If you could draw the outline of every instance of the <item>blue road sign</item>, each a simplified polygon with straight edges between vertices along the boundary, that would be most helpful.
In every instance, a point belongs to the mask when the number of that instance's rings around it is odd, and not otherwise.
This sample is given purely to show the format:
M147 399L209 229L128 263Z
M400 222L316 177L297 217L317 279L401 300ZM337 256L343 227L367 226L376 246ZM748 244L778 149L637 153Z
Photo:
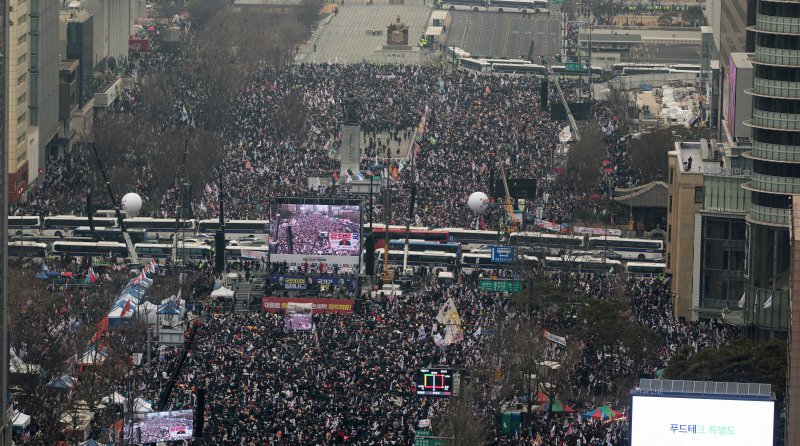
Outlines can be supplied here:
M515 261L516 257L516 247L492 246L491 249L491 261L495 263L511 263Z

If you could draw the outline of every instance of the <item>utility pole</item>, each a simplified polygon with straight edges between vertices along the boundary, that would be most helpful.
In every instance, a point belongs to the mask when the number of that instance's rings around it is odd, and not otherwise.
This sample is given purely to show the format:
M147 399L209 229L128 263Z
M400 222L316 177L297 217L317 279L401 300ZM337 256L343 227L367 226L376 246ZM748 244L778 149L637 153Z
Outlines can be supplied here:
M186 177L186 167L188 151L188 134L184 133L184 150L182 164L182 173L177 176L176 183L177 181L176 187L177 193L176 214L175 231L173 239L172 260L173 265L177 265L178 237L179 233L183 233L180 223L183 211L182 207L183 201L183 181Z
M106 187L116 214L121 230L122 234L128 250L129 257L133 263L139 263L138 257L127 230L119 205L117 202L111 186L100 158L96 147L96 143L92 142L90 145L92 149L104 183Z

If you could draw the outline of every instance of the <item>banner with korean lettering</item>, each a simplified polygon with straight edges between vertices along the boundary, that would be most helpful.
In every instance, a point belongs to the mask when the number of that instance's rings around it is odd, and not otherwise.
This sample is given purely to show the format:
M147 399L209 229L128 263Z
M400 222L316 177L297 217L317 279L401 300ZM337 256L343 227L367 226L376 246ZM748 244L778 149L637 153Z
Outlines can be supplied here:
M329 299L278 297L262 297L262 311L272 313L285 312L287 308L291 304L312 304L312 312L315 314L326 313L353 314L355 301L352 299Z
M351 291L356 290L357 280L356 276L337 276L333 275L329 276L323 275L304 276L296 275L271 275L268 279L270 284L275 288L289 290L302 290L322 288L333 286L342 286Z
M555 335L546 330L544 332L544 337L550 341L563 346L567 346L565 337Z

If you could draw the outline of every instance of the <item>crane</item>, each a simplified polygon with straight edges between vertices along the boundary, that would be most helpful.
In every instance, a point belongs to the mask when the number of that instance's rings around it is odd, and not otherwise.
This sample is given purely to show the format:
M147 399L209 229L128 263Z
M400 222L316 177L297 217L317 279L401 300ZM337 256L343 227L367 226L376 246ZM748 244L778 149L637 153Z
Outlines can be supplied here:
M519 229L519 224L516 220L508 186L507 181L506 174L504 168L502 160L499 164L500 164L501 176L504 188L505 194L505 204L506 212L508 216L508 223L506 226L506 230L508 233L517 232Z

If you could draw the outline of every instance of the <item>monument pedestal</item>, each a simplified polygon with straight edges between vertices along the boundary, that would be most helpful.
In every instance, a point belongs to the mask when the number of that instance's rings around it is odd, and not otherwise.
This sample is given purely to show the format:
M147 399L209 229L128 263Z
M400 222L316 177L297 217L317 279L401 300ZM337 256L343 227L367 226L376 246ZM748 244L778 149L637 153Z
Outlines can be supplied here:
M360 170L361 151L360 144L361 137L359 124L344 124L342 127L342 136L339 154L340 160L340 171L344 177L343 173L349 170L353 172Z

